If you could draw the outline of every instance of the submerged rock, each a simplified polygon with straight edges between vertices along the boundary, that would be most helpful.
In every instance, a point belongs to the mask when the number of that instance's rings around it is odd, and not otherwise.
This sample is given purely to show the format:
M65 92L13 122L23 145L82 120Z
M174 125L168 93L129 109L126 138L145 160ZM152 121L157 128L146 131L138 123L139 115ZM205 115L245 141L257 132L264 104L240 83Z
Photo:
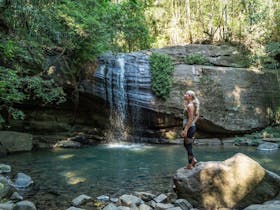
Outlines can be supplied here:
M280 176L266 170L257 163L257 162L243 154L239 153L224 161L208 162L199 163L193 170L188 170L183 168L178 169L174 177L175 190L179 198L187 199L194 206L208 209L229 208L244 208L252 204L259 203L272 199L280 192Z
M31 185L32 183L33 185L33 181L30 176L27 175L23 173L18 173L15 178L14 185L17 188L25 188Z
M17 202L14 207L13 210L35 210L37 209L35 205L31 201L25 200L23 201Z
M278 144L269 142L265 142L267 143L260 144L257 148L258 150L265 151L269 151L278 150Z

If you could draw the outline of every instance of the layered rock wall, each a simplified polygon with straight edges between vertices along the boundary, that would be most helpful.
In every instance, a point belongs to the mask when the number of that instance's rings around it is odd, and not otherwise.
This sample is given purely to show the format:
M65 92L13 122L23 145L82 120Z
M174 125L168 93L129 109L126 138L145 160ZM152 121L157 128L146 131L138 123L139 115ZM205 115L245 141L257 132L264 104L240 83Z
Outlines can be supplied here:
M271 123L272 117L280 103L280 92L279 81L276 72L262 72L256 69L246 68L246 57L241 54L236 48L227 46L199 45L186 45L153 50L149 51L124 54L106 54L100 58L100 65L90 78L82 82L81 91L90 95L96 96L102 99L107 103L116 106L123 103L126 107L127 115L130 120L126 120L131 124L137 121L137 128L148 135L155 136L163 136L170 131L174 131L178 134L181 127L183 93L187 90L192 88L197 94L201 102L200 118L198 122L199 131L207 136L245 133L266 127ZM150 51L169 55L173 60L175 64L174 81L169 98L165 101L161 100L153 95L151 90L149 66L149 56L152 52ZM186 56L199 53L209 60L209 65L187 65L183 61ZM120 80L125 80L121 87L119 84ZM121 58L123 63L118 62ZM117 96L122 93L121 97ZM122 71L123 75L119 72Z

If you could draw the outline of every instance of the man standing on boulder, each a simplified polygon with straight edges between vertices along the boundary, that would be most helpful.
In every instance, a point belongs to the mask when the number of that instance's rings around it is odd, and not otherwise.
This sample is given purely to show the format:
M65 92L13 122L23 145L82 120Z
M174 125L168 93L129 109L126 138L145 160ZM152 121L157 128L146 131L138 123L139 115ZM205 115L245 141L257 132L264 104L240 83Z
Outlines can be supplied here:
M184 147L186 148L188 155L188 163L185 168L187 169L191 169L196 165L197 161L194 156L192 149L193 139L193 137L196 131L196 126L195 124L199 117L199 101L195 94L195 92L191 90L189 90L185 93L184 98L184 102L183 123L183 129L182 134L181 134L184 139Z

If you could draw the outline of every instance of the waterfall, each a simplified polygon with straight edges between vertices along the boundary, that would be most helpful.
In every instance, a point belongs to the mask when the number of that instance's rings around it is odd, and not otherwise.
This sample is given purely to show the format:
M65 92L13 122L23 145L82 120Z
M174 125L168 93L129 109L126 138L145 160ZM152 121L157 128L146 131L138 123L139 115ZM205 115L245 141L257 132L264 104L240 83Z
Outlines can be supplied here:
M151 79L148 55L138 52L134 53L106 54L99 58L99 65L93 76L93 80L83 83L83 87L84 91L92 94L104 100L104 102L109 106L109 117L110 125L107 125L108 129L106 137L109 141L129 141L128 136L135 135L141 136L141 132L146 129L148 117L143 116L143 111L153 105L154 97L151 91Z
M117 141L126 141L129 127L127 125L127 96L125 72L125 60L123 56L116 58L116 63L115 68L107 68L106 79L106 90L107 96L106 101L108 101L110 105L110 114L109 112L110 120L110 129L108 129L107 136L108 141L112 142Z

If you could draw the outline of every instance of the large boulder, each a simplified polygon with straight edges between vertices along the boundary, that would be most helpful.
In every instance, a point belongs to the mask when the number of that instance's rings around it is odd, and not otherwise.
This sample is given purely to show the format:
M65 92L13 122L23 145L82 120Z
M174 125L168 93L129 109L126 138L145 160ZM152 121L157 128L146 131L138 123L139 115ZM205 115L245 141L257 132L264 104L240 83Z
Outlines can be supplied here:
M193 206L208 209L231 208L244 208L252 204L261 203L276 197L280 190L280 176L266 170L255 161L244 154L239 153L222 162L205 162L198 164L193 170L183 169L185 168L178 169L174 177L175 190L179 198L183 198L191 202Z
M0 143L5 150L9 153L27 151L31 151L31 150L33 146L32 141L33 137L31 134L19 132L7 131L0 131Z

